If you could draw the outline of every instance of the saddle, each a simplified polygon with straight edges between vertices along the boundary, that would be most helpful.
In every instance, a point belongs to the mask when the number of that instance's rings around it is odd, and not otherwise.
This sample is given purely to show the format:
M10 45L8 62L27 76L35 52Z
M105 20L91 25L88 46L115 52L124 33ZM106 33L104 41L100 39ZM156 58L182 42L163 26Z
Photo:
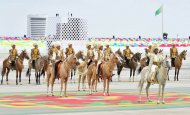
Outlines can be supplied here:
M55 63L54 71L55 70L54 72L55 74L55 78L58 78L59 77L60 69L62 61L63 60L59 60L59 61Z

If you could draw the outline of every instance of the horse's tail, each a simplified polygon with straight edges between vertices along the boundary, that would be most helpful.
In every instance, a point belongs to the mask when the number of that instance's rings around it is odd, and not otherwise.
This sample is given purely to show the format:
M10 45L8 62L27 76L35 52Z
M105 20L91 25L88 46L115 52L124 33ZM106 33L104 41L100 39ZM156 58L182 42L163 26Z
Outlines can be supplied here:
M143 68L143 67L140 66L137 70L137 74L140 74Z
M28 77L30 73L30 70L29 67L26 73L27 78Z

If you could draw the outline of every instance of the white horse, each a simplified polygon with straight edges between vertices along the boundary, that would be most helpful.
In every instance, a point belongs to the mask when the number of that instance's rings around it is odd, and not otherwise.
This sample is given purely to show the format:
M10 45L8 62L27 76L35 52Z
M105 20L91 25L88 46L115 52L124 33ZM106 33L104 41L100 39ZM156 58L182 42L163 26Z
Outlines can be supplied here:
M159 85L158 98L157 104L160 104L160 99L161 87L162 89L162 104L165 104L164 99L164 91L167 79L168 79L168 68L170 67L169 62L167 57L166 55L165 60L164 58L161 62L161 66L159 67L158 72L156 76L157 80ZM141 102L141 94L144 82L147 82L146 90L147 100L148 101L150 102L151 100L149 98L149 88L151 84L151 83L148 79L149 76L150 78L149 74L150 75L148 70L148 66L146 67L144 67L140 74L141 74L141 79L140 79L138 87L139 87L139 102Z

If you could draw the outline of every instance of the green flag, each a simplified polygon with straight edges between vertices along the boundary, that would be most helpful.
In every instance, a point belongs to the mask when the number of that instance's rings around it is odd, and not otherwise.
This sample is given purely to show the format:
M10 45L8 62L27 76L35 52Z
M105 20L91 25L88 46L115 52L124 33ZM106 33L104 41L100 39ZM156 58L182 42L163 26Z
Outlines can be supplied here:
M163 6L160 7L160 8L156 10L155 15L156 16L163 12Z

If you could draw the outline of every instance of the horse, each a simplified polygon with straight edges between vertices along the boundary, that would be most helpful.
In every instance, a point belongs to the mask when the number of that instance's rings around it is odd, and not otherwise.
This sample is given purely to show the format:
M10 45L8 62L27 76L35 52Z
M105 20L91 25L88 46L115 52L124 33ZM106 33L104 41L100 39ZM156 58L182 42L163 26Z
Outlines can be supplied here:
M48 59L47 56L42 56L44 57L41 57L37 59L36 59L34 67L34 69L32 63L30 62L33 60L29 60L28 65L29 65L28 69L26 73L26 76L29 76L29 85L31 80L30 81L31 71L33 69L35 70L36 85L40 85L40 79L41 73L46 63L48 63Z
M169 66L169 62L167 57L166 55L165 60L164 58L161 62L161 64L157 72L156 76L157 82L154 82L159 84L158 99L157 104L160 104L160 99L161 87L162 89L162 104L166 103L164 101L164 91L168 75L168 69L170 65ZM147 101L151 102L150 98L149 97L149 88L151 84L152 83L148 80L149 74L150 76L149 67L147 66L143 68L140 74L141 76L141 78L138 85L139 89L139 102L141 102L141 94L144 83L146 80L147 84L146 89Z
M20 85L22 85L21 80L21 75L23 68L23 63L24 59L29 59L29 57L26 51L27 50L23 50L15 61L15 65L16 75L16 85L18 85L18 75L19 77L19 81ZM3 62L3 66L1 76L2 74L1 85L3 84L3 78L6 73L6 78L7 84L8 86L8 77L11 67L10 63L9 65L9 60L7 57Z
M95 63L90 64L87 70L86 76L87 76L89 91L90 96L92 93L93 92L97 92L97 86L98 80L98 76L96 72L97 66L97 61L95 61Z
M123 68L123 67L131 69L130 70L130 76L129 81L131 81L131 76L133 76L133 81L134 83L134 78L136 70L138 66L138 62L139 63L141 59L141 54L143 53L138 53L137 51L136 55L135 53L129 62L129 64L127 65L124 57L120 50L120 49L117 51L116 52L122 59L122 61L117 61L117 67L118 81L120 81L120 74Z
M73 55L68 56L64 61L65 62L61 62L60 65L59 71L57 75L57 78L58 76L61 80L61 88L60 95L62 98L63 94L62 95L63 88L63 83L65 83L64 96L67 97L66 92L68 79L69 77L70 70L76 67L79 63L77 60L76 56L72 54ZM54 84L56 77L51 74L51 89L52 87L51 92L53 97L54 95L53 89L54 85ZM47 96L49 92L49 86L47 86ZM50 78L49 77L47 82L50 82Z
M87 63L85 61L81 61L79 66L77 66L78 73L79 77L78 82L78 91L80 91L80 83L82 82L82 88L84 92L85 90L85 84L87 69ZM81 81L81 80L82 80L83 81Z
M84 60L84 56L83 51L78 51L75 55L78 60L80 59ZM74 78L72 77L76 75L76 72L77 68L76 67L71 70L71 75L70 73L71 80ZM74 82L75 84L75 79Z
M111 54L109 61L105 62L100 65L100 69L101 73L100 71L101 77L103 80L103 94L105 97L106 93L105 94L106 84L107 86L107 91L108 97L110 95L109 90L109 84L113 71L116 64L118 60L118 58L117 54ZM106 82L107 79L107 84Z
M186 60L186 58L187 50L184 50L180 53L181 54L176 57L174 62L175 66L175 73L174 80L175 82L177 78L177 81L179 81L178 77L179 73L180 70L182 65L182 61L183 59Z

